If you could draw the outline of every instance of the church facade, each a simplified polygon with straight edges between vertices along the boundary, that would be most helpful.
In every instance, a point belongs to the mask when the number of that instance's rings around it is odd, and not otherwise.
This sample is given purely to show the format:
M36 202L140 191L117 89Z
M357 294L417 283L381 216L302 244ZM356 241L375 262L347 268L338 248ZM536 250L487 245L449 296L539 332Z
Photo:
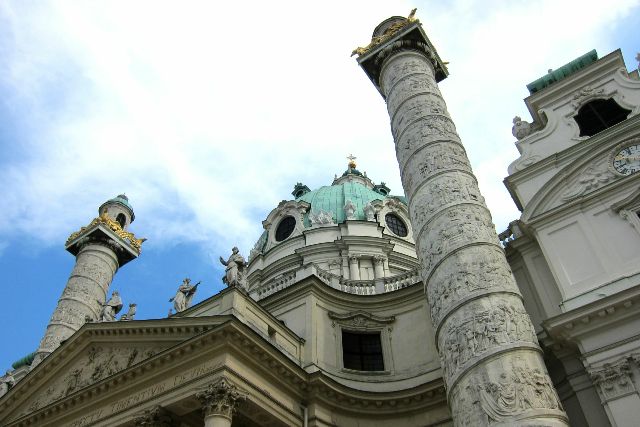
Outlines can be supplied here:
M394 195L384 182L375 183L350 158L346 170L328 185L312 190L302 183L295 184L291 199L279 203L262 222L264 230L246 260L236 247L225 261L227 288L194 306L189 303L198 284L182 283L173 300L175 312L165 319L137 320L132 306L124 319L114 321L123 304L108 288L117 269L138 257L144 242L128 230L136 215L125 195L104 202L94 220L70 236L65 247L77 260L36 353L20 361L1 379L0 424L10 426L360 426L444 426L519 425L631 426L640 416L640 192L640 79L637 70L629 73L618 50L599 59L594 51L531 83L525 102L534 120L514 119L513 132L520 155L511 165L505 183L522 215L498 236L436 83L447 76L446 68L414 15L390 18L377 26L370 45L355 50L359 64L387 103L405 196Z

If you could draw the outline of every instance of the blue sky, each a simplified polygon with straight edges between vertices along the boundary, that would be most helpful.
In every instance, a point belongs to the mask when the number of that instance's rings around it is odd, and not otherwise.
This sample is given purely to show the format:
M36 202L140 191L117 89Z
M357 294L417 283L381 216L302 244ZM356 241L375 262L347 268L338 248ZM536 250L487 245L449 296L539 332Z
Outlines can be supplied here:
M502 184L508 164L517 158L510 122L515 114L530 120L522 99L528 94L524 85L595 47L601 56L621 47L629 70L637 67L639 1L482 1L464 0L450 2L365 1L308 3L292 2L245 2L237 8L212 2L10 1L0 3L0 178L4 221L0 222L0 298L6 303L0 315L0 369L9 368L11 362L36 349L75 260L62 247L68 235L93 219L101 202L125 191L137 213L131 231L148 238L140 258L119 270L111 287L120 291L125 304L137 302L139 319L165 317L171 305L168 301L184 276L202 281L196 302L222 289L219 255L227 256L235 244L246 255L261 232L261 222L280 200L287 198L298 180L313 188L329 184L334 174L343 172L349 152L358 156L358 166L375 181L385 181L395 194L402 192L384 103L349 53L358 45L366 45L374 27L389 15L407 15L413 6L444 61L449 61L451 76L440 85L468 152L499 230L518 214Z

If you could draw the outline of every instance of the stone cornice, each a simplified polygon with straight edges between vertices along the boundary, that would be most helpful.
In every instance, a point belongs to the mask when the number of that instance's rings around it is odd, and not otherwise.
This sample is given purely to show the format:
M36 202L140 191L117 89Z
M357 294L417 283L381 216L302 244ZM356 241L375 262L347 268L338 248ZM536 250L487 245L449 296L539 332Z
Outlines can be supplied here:
M565 98L568 100L567 94L578 90L586 85L589 85L593 80L600 79L605 75L611 75L621 68L625 67L624 61L622 55L621 50L617 49L589 66L577 71L570 76L543 89L529 96L524 100L527 107L531 114L534 121L540 121L540 117L538 111L559 99Z
M58 371L62 364L76 356L91 343L100 342L114 342L114 339L119 341L138 342L157 340L178 342L186 340L192 336L212 329L230 320L231 316L218 316L194 319L158 320L136 320L124 322L87 323L70 338L48 356L11 389L9 393L0 398L0 414L8 408L17 406L29 396L30 389L41 386L45 380L53 375Z
M368 392L347 387L328 377L319 371L311 375L307 392L308 403L318 400L347 412L365 414L369 415L373 412L383 414L395 414L399 411L408 412L414 410L419 410L423 411L430 407L438 405L446 405L446 394L443 382L441 378L413 388L399 391L379 392Z
M128 388L133 387L136 381L140 382L152 378L162 377L163 370L171 369L181 363L186 363L200 352L220 351L219 348L224 347L228 353L233 349L237 356L244 357L249 353L265 370L265 374L273 375L270 380L281 386L300 387L306 382L307 375L300 366L278 351L273 345L262 338L248 326L229 316L220 316L224 322L212 326L209 330L157 354L143 361L65 397L25 416L11 421L9 425L17 426L38 424L40 420L63 415L75 407L90 405L95 407L119 386L126 384ZM0 414L6 414L8 408L17 408L25 399L16 400L15 387L0 402ZM0 417L0 424L6 425L8 419ZM212 317L204 318L211 323ZM38 367L44 365L48 358Z
M544 321L542 325L549 335L555 339L571 341L577 339L586 334L607 329L612 324L633 317L640 317L640 285L634 287L603 298L585 305L581 307L551 318Z

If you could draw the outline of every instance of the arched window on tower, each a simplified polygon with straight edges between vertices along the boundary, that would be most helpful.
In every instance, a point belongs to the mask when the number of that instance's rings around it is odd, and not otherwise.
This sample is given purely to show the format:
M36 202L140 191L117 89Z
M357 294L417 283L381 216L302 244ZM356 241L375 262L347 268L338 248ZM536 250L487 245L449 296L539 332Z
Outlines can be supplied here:
M126 219L125 215L123 213L119 213L116 218L116 220L123 229L125 227Z
M580 136L592 136L614 125L623 121L627 118L631 111L623 108L612 98L608 99L596 99L584 105L579 109L578 113L574 118L578 125L580 130Z

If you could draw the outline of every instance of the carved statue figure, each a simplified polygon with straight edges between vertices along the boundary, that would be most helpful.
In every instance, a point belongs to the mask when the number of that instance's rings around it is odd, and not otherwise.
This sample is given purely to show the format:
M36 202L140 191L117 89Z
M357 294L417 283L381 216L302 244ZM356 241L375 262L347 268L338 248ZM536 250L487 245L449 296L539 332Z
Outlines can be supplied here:
M100 321L116 321L115 316L119 313L122 308L123 304L118 291L113 291L111 298L104 304L102 304L102 308L100 316Z
M531 124L527 121L523 121L519 116L515 116L513 120L512 135L520 140L531 134L532 130Z
M220 257L220 262L226 267L225 274L222 280L228 286L238 286L241 288L246 288L245 268L247 264L240 253L238 248L234 246L232 253L227 261Z
M347 199L345 203L344 208L343 207L345 214L347 220L354 220L356 219L355 214L356 207L355 206L351 200Z
M372 202L367 202L363 209L365 216L367 221L375 221L375 209L371 203Z
M199 282L194 285L192 285L189 278L185 278L182 283L179 287L174 297L169 300L169 302L173 302L174 308L177 312L181 312L187 309L190 305L198 285L202 282Z
M135 303L131 303L130 302L128 311L120 317L120 320L123 321L134 320L134 318L136 311L137 304Z

